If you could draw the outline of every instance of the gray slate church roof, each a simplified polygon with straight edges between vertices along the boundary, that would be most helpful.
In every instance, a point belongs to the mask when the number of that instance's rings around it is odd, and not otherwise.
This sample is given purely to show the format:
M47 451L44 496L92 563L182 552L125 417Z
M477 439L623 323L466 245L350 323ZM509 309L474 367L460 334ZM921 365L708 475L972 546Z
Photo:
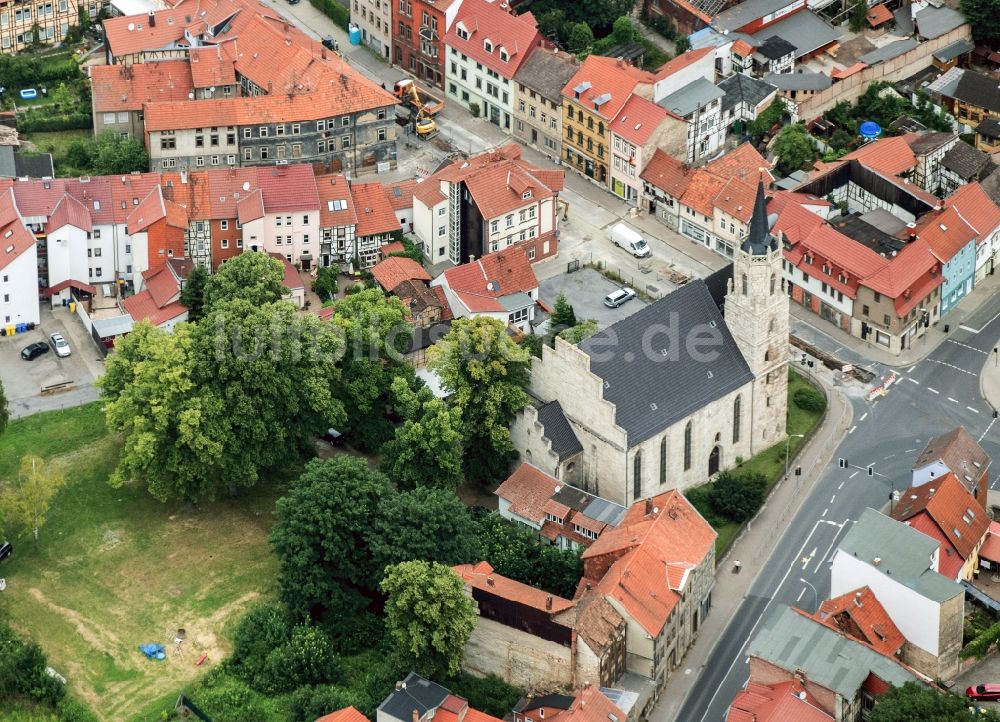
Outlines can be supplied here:
M583 451L583 447L565 416L559 401L555 400L540 406L537 410L537 417L544 430L543 434L551 443L551 448L561 461L575 454Z
M695 280L582 342L579 347L590 356L590 370L604 381L604 399L616 405L616 423L625 430L629 446L648 439L703 407L752 381L754 377L730 332L708 287L702 280Z

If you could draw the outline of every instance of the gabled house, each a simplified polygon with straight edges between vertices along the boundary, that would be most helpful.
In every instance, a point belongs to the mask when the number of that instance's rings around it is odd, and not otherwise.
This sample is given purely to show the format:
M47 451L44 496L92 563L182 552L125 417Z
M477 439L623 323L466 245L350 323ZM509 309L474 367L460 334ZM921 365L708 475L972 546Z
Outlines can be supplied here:
M514 711L514 722L528 722L536 719L548 722L611 722L615 720L619 722L634 722L636 718L635 708L625 705L626 701L634 701L635 695L622 690L586 686L573 696L552 694L520 700Z
M379 705L376 711L376 722L502 722L496 718L469 706L468 701L463 698L453 694L447 689L410 671L405 679L397 682L395 688ZM347 710L341 710L342 715L334 722L361 722L354 712L343 714Z
M355 229L355 245L353 257L347 259L358 268L370 268L379 260L380 248L397 236L402 229L395 209L385 186L377 182L363 184L351 182L350 186L357 222Z
M175 325L188 319L188 309L179 301L184 284L194 265L189 259L171 258L163 266L143 273L143 290L122 300L121 305L123 309L131 318L134 324L144 321L165 330L172 330Z
M975 284L981 281L995 268L997 256L1000 251L1000 209L983 189L977 180L960 187L949 197L944 200L944 207L954 208L965 222L972 227L976 234L977 241L975 267Z
M942 196L950 195L963 185L981 180L993 172L996 167L987 153L963 141L959 141L946 153L941 162L941 185L940 192Z
M915 164L910 172L906 171L910 180L924 190L937 195L949 195L941 192L943 185L941 171L943 159L959 141L958 133L938 132L926 132L909 132L902 136L914 155Z
M241 198L237 205L237 218L241 225L245 249L279 254L296 267L308 271L315 265L319 256L319 211L320 205L316 179L310 166L306 164L296 164L257 168L257 190Z
M898 657L906 640L869 587L865 586L831 599L825 600L812 617L818 621L872 647L876 651L888 657Z
M499 501L499 513L503 517L523 524L537 530L540 536L562 549L585 549L606 530L617 526L626 515L624 507L558 481L525 461L495 491Z
M778 92L776 87L762 80L738 72L718 83L718 86L725 94L721 102L721 120L727 130L742 132L753 121L772 103ZM736 45L743 41L737 41Z
M906 524L895 520L872 509L866 509L834 553L831 568L831 595L840 596L864 586L869 587L906 640L902 650L901 661L931 679L951 679L959 672L959 652L963 641L964 590L956 581L941 574L941 545L937 540Z
M465 107L475 106L477 114L508 131L512 131L512 123L515 75L530 55L544 43L531 11L516 16L509 5L483 0L463 0L453 23L443 39L448 54L445 75L448 99Z
M975 439L965 428L960 426L929 441L913 465L910 486L915 487L921 486L930 481L938 479L950 472L957 478L983 508L988 508L987 494L989 487L989 471L991 459Z
M820 708L818 700L805 689L799 680L793 679L788 681L767 685L749 681L745 689L738 693L727 713L726 722L784 722L789 719L798 722L833 722L834 718Z
M0 194L0 276L0 319L5 325L25 323L40 324L40 312L38 286L38 274L37 241L25 225L16 205L13 192L7 189Z
M610 190L631 205L638 206L642 193L641 170L656 151L663 151L676 156L683 156L686 152L688 123L649 100L638 95L632 95L609 125L611 155Z
M760 628L747 647L750 671L749 685L763 685L777 687L791 683L801 686L803 701L808 701L836 722L860 722L865 719L879 697L892 687L925 679L901 662L877 651L868 645L823 622L789 606L780 605L766 615ZM805 716L779 719L824 720L811 710L799 705L797 710Z
M977 233L953 206L944 210L925 214L912 229L903 232L911 239L921 239L926 242L932 254L941 266L943 279L941 288L940 313L942 317L973 289L975 274Z
M538 282L527 257L520 248L512 247L460 266L446 270L431 282L431 286L442 288L455 319L470 316L488 316L527 332L534 319L535 307L538 298Z
M985 539L990 521L986 511L953 473L949 472L920 486L909 488L901 496L892 513L894 519L904 522L939 542L939 571L943 576L956 581L970 581L978 567L978 551Z
M562 106L562 90L580 64L573 55L557 50L544 50L531 54L515 75L514 116L513 134L516 139L540 151L552 160L557 161L562 158L563 119Z

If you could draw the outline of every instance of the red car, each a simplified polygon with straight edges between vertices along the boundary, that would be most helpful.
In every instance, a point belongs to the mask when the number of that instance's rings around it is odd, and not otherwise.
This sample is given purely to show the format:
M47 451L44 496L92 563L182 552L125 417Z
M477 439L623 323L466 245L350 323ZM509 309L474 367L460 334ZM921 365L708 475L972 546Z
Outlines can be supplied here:
M1000 701L1000 684L981 684L976 686L967 688L966 694L970 699L982 701Z

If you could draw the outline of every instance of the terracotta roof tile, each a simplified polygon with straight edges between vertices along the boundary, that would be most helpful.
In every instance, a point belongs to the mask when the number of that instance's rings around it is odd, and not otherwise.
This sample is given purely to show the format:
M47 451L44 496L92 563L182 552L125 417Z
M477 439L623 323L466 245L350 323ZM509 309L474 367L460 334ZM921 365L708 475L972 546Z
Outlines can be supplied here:
M238 217L237 206L240 200L253 192L258 188L257 177L257 170L253 168L233 168L205 171L208 189L209 215L211 219L234 219Z
M649 139L652 134L668 116L668 112L655 103L634 93L627 101L610 126L611 131L628 141L642 147Z
M385 188L380 182L362 184L352 183L351 188L357 220L356 237L361 238L367 236L385 234L401 230L401 227Z
M244 224L264 217L265 211L262 189L258 188L239 200L236 205L237 213L237 218L240 223Z
M330 228L357 225L357 218L353 196L346 176L342 174L317 176L316 181L320 205L320 228Z
M906 229L908 234L914 234L926 241L935 257L943 264L947 263L969 243L978 237L976 231L968 224L964 220L955 208L951 207L941 211L933 211L925 214L919 221L914 229Z
M578 597L574 608L557 617L560 621L573 614L575 620L572 625L579 635L595 653L599 654L610 647L622 631L625 624L624 619L605 597L596 590L591 590Z
M892 20L893 18L892 12L888 10L884 4L879 4L870 8L867 13L866 18L869 24L874 28Z
M705 165L704 169L726 180L735 177L755 185L763 172L765 188L774 181L773 175L770 171L771 165L754 147L751 143L747 142Z
M489 254L473 262L448 269L442 274L448 287L462 298L463 302L473 312L505 310L496 299L520 292L527 293L537 290L538 282L527 256L521 248L513 246L501 251Z
M797 680L790 681L768 686L749 681L745 689L738 693L727 713L726 722L815 722L833 722L834 718L823 711L815 697L807 692Z
M680 71L708 55L715 52L714 46L687 51L677 56L663 64L654 74L655 80L662 80Z
M944 534L963 560L968 560L987 532L989 524L987 513L955 475L949 471L946 475L905 491L891 516L897 520L906 521L925 511Z
M444 288L440 286L437 286L432 288L442 308L442 321L453 320L454 316L446 297Z
M176 318L187 312L188 309L179 302L173 302L161 308L157 305L148 291L142 291L137 294L122 300L122 306L135 322L146 321L152 325L156 326Z
M986 539L979 551L979 557L995 562L1000 561L1000 522L991 521Z
M977 485L981 477L987 473L991 460L979 444L964 427L959 426L951 431L930 440L915 462L913 468L918 469L937 461L943 462L946 467L956 475L970 493L976 494Z
M144 103L158 101L185 101L193 90L190 65L184 60L169 60L165 61L124 65L96 65L89 68L94 109L97 113L141 110Z
M471 587L538 610L555 614L573 606L573 602L494 573L492 568L486 561L475 565L465 564L452 567L456 574ZM551 599L551 608L547 605Z
M28 249L34 247L37 241L34 236L25 226L15 205L14 194L9 190L0 194L0 237L0 269L5 268Z
M465 174L464 181L484 219L492 219L541 200L551 197L553 193L551 189L542 183L519 161L502 161ZM528 200L522 196L529 191L531 196Z
M756 194L756 187L733 176L715 198L714 205L725 213L744 222L748 223L752 215Z
M865 586L835 598L824 601L813 617L830 627L846 633L850 636L856 636L856 632L860 631L861 639L883 655L894 656L899 652L906 640L882 605L869 587ZM852 628L845 618L849 618L857 628Z
M147 19L135 16L121 16L105 19L103 24L106 41L113 55L119 57L149 49L166 48L182 40L184 36L185 20L192 13L190 4L186 3L175 8L161 10L156 13L155 25L150 25Z
M92 220L89 212L80 201L65 193L57 203L45 226L47 233L51 233L66 225L71 225L84 231L91 232L93 228Z
M793 246L806 238L815 228L826 224L821 217L796 203L786 203L782 209L777 196L768 203L768 212L778 213L778 218L772 230L774 234L783 233L785 237Z
M949 208L954 208L961 216L977 233L977 244L983 243L1000 224L1000 209L991 199L982 188L978 181L961 186L952 196L944 200L944 207Z
M904 315L914 308L931 291L943 282L943 275L937 270L939 265L925 240L919 238L904 247L897 255L878 272L865 280L865 285L873 290L894 299L897 314ZM904 292L909 292L908 297L904 297Z
M705 216L710 217L714 215L714 200L722 190L727 181L703 168L694 171L690 178L690 182L681 200L682 203Z
M559 722L606 722L616 719L623 722L628 716L595 686L589 686L579 691L568 709L558 715Z
M641 179L648 182L674 198L681 198L691 182L693 172L681 161L671 156L658 147L640 175Z
M521 463L513 473L496 489L495 494L500 498L508 501L512 513L540 524L544 519L544 507L561 483L557 480L529 463Z
M938 572L943 576L952 580L957 579L963 565L964 560L938 525L926 512L920 512L906 522L911 527L933 539L939 543L938 566Z
M589 55L563 89L562 96L578 102L589 110L608 120L615 118L639 83L652 84L655 79L653 74L641 70L625 62L621 62L614 58ZM595 108L594 100L608 95L607 100L601 104L599 108ZM576 88L581 88L578 99Z
M166 208L162 194L161 186L157 186L135 207L128 217L127 224L127 231L130 235L144 231L157 221L166 217Z
M394 210L398 211L412 208L413 204L413 194L417 184L417 179L410 179L386 185L389 198Z
M841 160L857 160L868 167L882 172L890 176L897 176L905 171L912 169L916 164L916 158L910 146L903 137L897 136L880 139L866 144L857 150L844 156Z
M737 55L744 58L750 57L754 51L754 48L749 43L742 39L739 39L735 42L734 42L731 49L733 54Z
M398 256L391 256L381 261L371 268L371 272L375 279L386 292L393 292L402 282L410 280L431 281L431 277L422 266L411 258Z
M355 708L350 706L318 718L315 722L369 722L368 718Z
M207 88L236 84L236 71L233 59L230 55L231 44L218 45L199 48L192 48L189 52L190 64L190 74L195 88Z
M433 176L418 182L413 195L414 199L418 200L426 207L431 208L440 203L447 200L446 195L441 191L440 186L441 181Z
M537 28L537 24L531 11L516 15L501 8L500 4L486 0L464 0L444 39L445 46L455 49L507 79L511 79L534 49L542 44L543 39ZM457 32L460 26L469 34L466 40L460 37ZM501 48L507 52L508 60L502 60L500 54ZM484 46L488 40L491 44L492 49L489 53Z

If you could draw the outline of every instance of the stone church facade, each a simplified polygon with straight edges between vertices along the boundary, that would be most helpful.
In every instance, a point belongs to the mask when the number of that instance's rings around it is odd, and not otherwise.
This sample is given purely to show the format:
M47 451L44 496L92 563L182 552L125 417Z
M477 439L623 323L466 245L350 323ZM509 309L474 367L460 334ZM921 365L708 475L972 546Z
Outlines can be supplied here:
M576 346L557 338L554 348L544 347L542 359L533 359L529 392L536 401L514 419L511 438L522 457L558 479L625 506L674 488L681 489L703 483L718 472L782 440L786 434L789 304L782 282L780 245L768 232L763 186L759 186L750 232L729 267L708 278L688 284Z

